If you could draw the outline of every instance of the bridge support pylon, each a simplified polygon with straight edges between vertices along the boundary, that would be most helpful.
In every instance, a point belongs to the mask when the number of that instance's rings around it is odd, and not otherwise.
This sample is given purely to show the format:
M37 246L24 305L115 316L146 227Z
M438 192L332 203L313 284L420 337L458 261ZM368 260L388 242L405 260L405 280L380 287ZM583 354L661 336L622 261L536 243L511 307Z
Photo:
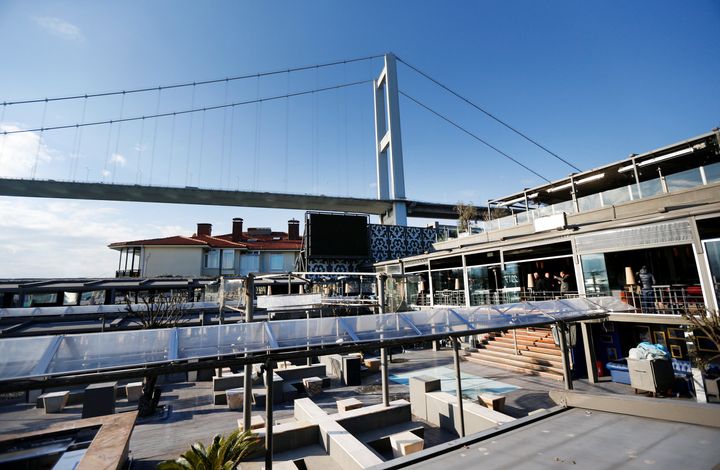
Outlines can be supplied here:
M404 175L401 132L400 125L399 100L396 59L393 53L387 53L384 57L384 67L378 78L373 81L375 122L377 181L377 198L383 200L393 200L392 209L381 216L381 223L387 225L407 225L407 209L405 199Z

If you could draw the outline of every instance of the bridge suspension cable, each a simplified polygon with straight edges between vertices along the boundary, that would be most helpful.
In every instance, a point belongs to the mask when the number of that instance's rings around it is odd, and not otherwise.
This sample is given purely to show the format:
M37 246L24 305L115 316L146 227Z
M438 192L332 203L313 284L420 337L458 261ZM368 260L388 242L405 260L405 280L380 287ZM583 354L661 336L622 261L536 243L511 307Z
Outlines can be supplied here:
M485 145L501 155L527 170L549 183L550 183L550 180L516 159L473 133L454 121L411 96L399 89L399 94L409 99L418 105L452 125Z
M456 92L437 80L416 67L410 64L398 56L397 60L405 65L412 70L471 106L523 138L550 155L564 163L578 172L583 171L573 164L525 134L472 101Z
M50 98L44 98L9 101L4 101L0 103L3 107L16 105L82 99L139 93L162 90L174 89L187 87L213 84L276 75L286 73L297 72L329 67L351 63L371 60L383 56L382 54L375 55L337 61L305 66L272 71L255 73L223 78L154 87L148 87L117 91L85 94L79 94Z
M32 132L43 132L81 127L85 127L127 122L188 114L242 106L287 98L291 98L306 95L318 93L370 83L373 80L361 80L352 82L297 92L278 95L262 98L242 101L199 108L192 108L184 110L123 118L72 124L25 129L11 130L3 130L0 134L4 135L8 135Z

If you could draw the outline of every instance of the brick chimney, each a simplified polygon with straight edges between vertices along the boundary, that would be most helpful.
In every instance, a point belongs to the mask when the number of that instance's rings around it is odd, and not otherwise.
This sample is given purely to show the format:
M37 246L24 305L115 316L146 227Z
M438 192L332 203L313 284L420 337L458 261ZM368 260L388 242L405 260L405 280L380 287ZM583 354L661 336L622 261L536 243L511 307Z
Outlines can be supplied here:
M299 221L295 220L296 219L292 219L288 221L288 238L291 240L296 240L300 239L299 228Z
M232 242L238 242L242 239L243 225L243 218L233 218L232 233Z
M197 235L200 236L211 236L212 230L212 224L208 223L198 223L197 226Z

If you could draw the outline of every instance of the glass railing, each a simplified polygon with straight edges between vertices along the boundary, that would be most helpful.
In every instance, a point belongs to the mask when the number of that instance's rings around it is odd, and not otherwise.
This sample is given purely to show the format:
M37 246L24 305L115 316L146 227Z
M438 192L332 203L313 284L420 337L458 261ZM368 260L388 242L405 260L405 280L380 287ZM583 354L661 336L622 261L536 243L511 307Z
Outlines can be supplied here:
M570 214L589 211L617 205L658 195L664 192L660 177L654 179L628 185L577 198L579 212L575 210L575 206L572 200L538 207L525 212L521 212L503 217L478 222L477 228L482 232L489 232L532 223L537 218L543 217L564 212ZM664 176L668 193L689 189L708 184L720 182L720 162Z

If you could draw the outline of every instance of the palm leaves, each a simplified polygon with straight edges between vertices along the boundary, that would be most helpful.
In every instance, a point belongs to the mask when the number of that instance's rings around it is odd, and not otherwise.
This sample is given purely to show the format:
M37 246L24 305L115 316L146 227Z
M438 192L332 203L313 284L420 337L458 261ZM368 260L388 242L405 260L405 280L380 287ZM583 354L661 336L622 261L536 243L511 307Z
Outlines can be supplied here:
M199 442L192 445L190 449L175 460L169 460L161 463L157 466L157 470L231 470L236 468L240 461L249 455L259 443L259 438L250 431L242 432L238 429L228 436L215 435L211 444L207 448Z

